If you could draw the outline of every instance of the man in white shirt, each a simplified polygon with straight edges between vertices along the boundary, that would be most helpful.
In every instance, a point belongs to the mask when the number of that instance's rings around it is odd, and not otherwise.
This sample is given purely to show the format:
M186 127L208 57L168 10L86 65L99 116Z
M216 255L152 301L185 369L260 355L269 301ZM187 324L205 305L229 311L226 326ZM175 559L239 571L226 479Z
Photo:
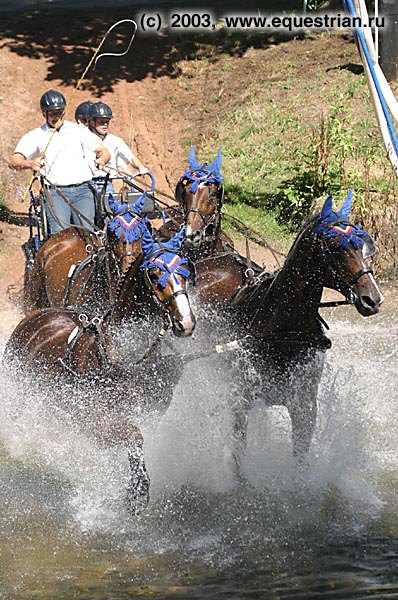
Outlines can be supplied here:
M100 138L104 146L109 150L111 159L107 165L111 170L106 192L114 192L112 178L117 178L118 174L118 169L129 172L130 168L142 174L148 173L148 169L144 166L138 158L121 138L109 132L109 127L110 121L113 117L112 110L109 105L102 102L92 103L87 112L89 129ZM94 172L92 182L98 193L101 193L105 180L106 172L98 169Z
M64 120L66 101L62 93L50 89L40 98L40 106L46 121L42 126L27 133L19 141L9 162L9 167L16 170L31 169L44 175L47 194L46 212L51 235L74 224L84 226L90 230L94 230L95 209L93 193L89 185L93 169L102 167L110 160L110 153L88 129L74 123ZM91 166L90 161L96 164Z

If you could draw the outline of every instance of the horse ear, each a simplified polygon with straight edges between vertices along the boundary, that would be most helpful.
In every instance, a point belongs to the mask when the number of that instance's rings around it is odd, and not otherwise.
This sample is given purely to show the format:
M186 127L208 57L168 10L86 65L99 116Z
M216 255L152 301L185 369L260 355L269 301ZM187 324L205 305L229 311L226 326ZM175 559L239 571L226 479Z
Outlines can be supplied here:
M349 214L351 209L352 203L353 190L351 188L348 193L343 205L339 211L338 212L339 216L340 216L344 219L348 219Z
M144 233L142 237L142 249L144 253L145 256L151 253L154 246L154 241L151 234L147 228L146 228Z
M215 159L209 168L209 171L213 173L214 175L219 176L221 175L222 160L222 147L219 147L218 153Z
M167 241L165 245L171 249L176 251L180 250L184 239L185 233L185 224L180 230L174 237Z
M196 158L194 145L192 145L191 148L188 161L190 170L193 171L198 170L201 166L201 165L197 160Z
M138 214L142 212L145 204L146 196L146 192L142 192L144 193L139 197L139 199L134 202L131 206L131 209Z
M332 194L330 194L326 199L322 208L321 213L321 219L323 220L327 218L332 212Z
M119 210L121 206L119 202L114 197L112 193L111 194L110 192L108 201L109 203L109 207L112 213L114 214Z

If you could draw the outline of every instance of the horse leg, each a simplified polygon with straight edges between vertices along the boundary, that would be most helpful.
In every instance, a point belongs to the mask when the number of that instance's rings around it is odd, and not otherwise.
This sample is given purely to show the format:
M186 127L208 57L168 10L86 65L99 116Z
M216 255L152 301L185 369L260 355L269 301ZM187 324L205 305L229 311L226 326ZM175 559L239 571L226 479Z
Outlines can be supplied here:
M99 429L98 434L105 443L111 444L120 443L127 447L130 472L130 476L126 491L125 504L128 511L133 515L138 515L148 505L149 499L149 491L150 479L145 464L143 449L143 437L137 426L129 422L119 414L115 412L112 414L107 414L104 419L99 422Z
M145 464L143 448L143 440L142 435L137 430L130 442L128 449L128 457L130 469L130 480L127 488L126 503L127 510L133 515L138 515L141 511L145 509L149 502L150 494L149 496L150 479Z
M316 425L317 411L317 396L316 392L310 392L303 400L301 397L301 402L295 401L290 403L288 407L289 414L291 419L293 456L297 466L301 467L305 465L308 456Z
M242 471L242 462L246 452L247 442L247 433L249 412L253 404L245 397L241 395L237 401L233 403L232 410L233 421L232 426L232 446L233 468L234 477L239 484L246 485L246 479Z
M324 355L320 354L312 357L307 364L301 366L299 378L295 380L293 396L290 402L286 403L290 415L292 427L292 437L293 455L297 465L302 466L304 465L308 456L315 429L318 409L317 402L318 389L323 369L324 359Z

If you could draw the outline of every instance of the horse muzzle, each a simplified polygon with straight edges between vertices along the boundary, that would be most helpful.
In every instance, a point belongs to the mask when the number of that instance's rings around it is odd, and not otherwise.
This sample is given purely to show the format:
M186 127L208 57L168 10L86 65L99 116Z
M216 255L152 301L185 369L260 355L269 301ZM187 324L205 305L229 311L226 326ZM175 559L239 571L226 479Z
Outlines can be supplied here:
M203 241L203 231L199 229L187 231L183 242L183 248L187 250L198 249Z
M193 314L189 317L184 317L181 319L172 318L172 324L173 334L177 337L189 337L193 332L196 326L196 320Z
M376 294L370 295L362 294L364 295L357 295L356 299L354 304L357 310L362 316L366 317L374 315L378 313L381 305L384 301L384 297L380 294Z

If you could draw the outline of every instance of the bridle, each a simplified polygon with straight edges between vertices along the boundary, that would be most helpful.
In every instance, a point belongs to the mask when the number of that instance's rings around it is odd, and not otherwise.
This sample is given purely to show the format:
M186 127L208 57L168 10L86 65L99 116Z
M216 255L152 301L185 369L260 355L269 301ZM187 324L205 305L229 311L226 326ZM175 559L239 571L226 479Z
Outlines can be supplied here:
M224 197L224 188L222 184L217 182L210 182L203 181L207 187L213 184L217 185L215 189L210 190L209 194L209 198L216 197L217 201L215 209L209 215L205 215L204 212L197 207L186 208L183 194L188 192L187 187L189 182L194 183L190 179L183 177L179 183L184 186L181 196L181 201L184 206L184 219L186 223L190 213L198 214L203 222L204 226L203 233L203 238L209 240L218 240L221 218L221 209ZM194 195L198 192L189 192Z
M321 303L320 306L336 306L346 304L353 304L359 299L353 288L359 279L364 275L369 274L373 275L373 270L369 265L360 269L347 280L342 276L338 267L337 262L325 238L324 233L336 226L343 224L346 226L348 223L338 220L328 224L325 228L325 232L315 234L316 238L320 241L322 252L322 256L335 281L346 299L345 301L340 301Z
M217 203L214 211L209 215L205 215L198 207L192 207L185 210L185 221L187 220L188 216L191 212L199 215L203 221L204 227L204 238L217 238L220 225L220 217L224 194L224 189L222 185L218 184L216 189L210 190L209 195L209 199L215 196L217 199Z

